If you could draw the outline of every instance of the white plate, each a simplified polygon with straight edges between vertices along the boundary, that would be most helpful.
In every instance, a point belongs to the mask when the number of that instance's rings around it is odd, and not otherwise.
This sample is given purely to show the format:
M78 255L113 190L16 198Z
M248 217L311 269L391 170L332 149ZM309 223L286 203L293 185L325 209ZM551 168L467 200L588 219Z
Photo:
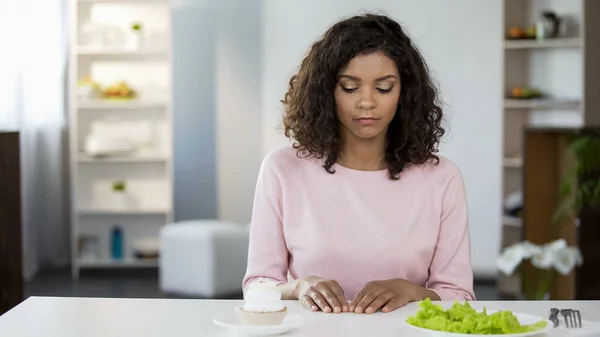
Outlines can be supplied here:
M213 322L217 325L228 329L232 332L244 335L261 336L280 335L288 332L298 327L301 323L301 315L293 313L288 313L283 321L280 325L257 326L249 325L245 325L240 322L237 316L234 312L233 314L214 318Z
M546 320L548 324L545 328L536 331L524 333L508 334L496 335L499 336L520 337L533 336L541 335L551 330L553 325L551 321L541 317L523 313L513 313L516 317L521 325L527 325L535 323L541 320ZM444 337L489 337L494 335L467 334L459 333L446 332L427 329L411 325L405 321L405 325L413 329L422 331L427 333L431 336ZM490 314L496 312L488 310L487 313Z

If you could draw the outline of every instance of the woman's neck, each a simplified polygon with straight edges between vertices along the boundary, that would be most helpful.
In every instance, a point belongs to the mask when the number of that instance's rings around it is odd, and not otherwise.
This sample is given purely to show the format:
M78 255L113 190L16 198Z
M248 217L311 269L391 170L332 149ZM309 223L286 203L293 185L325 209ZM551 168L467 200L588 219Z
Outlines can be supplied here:
M348 137L342 137L341 141L342 145L338 157L338 163L343 166L352 169L366 171L373 171L385 169L385 151L386 139L384 135L369 139L361 139L354 136Z

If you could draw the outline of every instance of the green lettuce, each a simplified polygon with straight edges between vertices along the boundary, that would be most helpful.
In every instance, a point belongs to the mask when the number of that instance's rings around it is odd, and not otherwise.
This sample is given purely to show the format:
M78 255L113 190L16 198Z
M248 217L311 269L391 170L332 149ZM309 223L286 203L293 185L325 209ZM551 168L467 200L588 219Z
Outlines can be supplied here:
M521 325L515 315L510 311L499 311L488 315L486 308L482 312L478 312L470 306L468 302L461 304L456 301L450 309L444 310L442 306L434 304L428 298L419 302L419 309L414 316L407 317L406 322L411 325L432 330L457 333L470 334L509 334L530 332L539 330L545 328L547 323L544 319L530 325Z

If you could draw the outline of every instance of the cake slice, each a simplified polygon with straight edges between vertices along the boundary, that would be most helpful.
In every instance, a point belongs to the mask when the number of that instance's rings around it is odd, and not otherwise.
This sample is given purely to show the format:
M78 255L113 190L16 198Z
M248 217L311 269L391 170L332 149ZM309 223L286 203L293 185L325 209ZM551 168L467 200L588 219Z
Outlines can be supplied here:
M281 299L281 294L278 290L262 289L251 289L246 292L244 298L245 302L243 306L236 308L236 312L242 324L251 325L280 325L287 314L287 308Z

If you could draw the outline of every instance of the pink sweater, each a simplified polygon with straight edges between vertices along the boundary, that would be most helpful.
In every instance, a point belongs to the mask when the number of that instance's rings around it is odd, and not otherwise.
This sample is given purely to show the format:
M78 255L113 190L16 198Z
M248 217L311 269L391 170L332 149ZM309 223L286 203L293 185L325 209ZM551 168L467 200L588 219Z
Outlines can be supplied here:
M437 293L442 300L474 300L467 208L464 184L458 168L448 159L441 157L439 165L428 164L407 168L397 181L388 180L387 171L359 171L335 165L336 174L327 173L318 160L297 158L295 149L287 147L272 152L263 160L257 183L251 227L247 272L243 281L244 289L253 281L264 279L277 282L288 282L288 272L292 278L315 276L338 280L349 301L368 281L402 278L428 288Z

